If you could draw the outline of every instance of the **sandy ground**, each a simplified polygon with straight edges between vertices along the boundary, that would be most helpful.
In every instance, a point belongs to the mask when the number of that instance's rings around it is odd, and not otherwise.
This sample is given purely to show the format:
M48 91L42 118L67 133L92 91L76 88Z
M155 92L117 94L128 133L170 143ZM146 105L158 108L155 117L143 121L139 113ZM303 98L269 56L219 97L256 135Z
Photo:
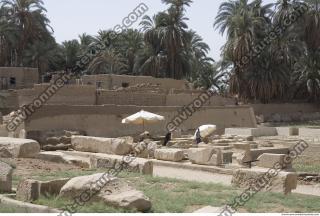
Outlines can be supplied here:
M208 172L193 170L177 168L166 167L162 166L154 166L153 174L154 176L163 177L173 178L190 181L195 181L207 183L220 183L227 186L231 185L232 176L228 175L221 174L217 174Z
M181 169L167 167L161 166L155 166L154 169L154 176L163 177L167 177L190 181L195 181L207 183L219 183L228 186L232 185L231 184L232 176L230 175L226 175L206 172L193 170ZM320 185L298 185L297 189L292 193L294 193L308 195L320 196Z
M163 177L173 178L190 181L195 181L207 183L219 183L227 186L231 186L232 175L227 175L207 172L194 170L182 169L160 166L154 166L154 176ZM17 167L14 171L14 175L18 176L22 178L26 178L31 177L35 175L47 172L53 173L56 172L75 170L80 171L84 169L71 165L55 163L34 159L13 159L9 161L9 162ZM320 196L320 185L298 185L298 188L292 192L296 193L310 195Z
M16 169L14 169L14 175L23 178L31 177L35 175L48 172L53 173L59 171L59 172L63 171L76 170L83 170L80 168L72 165L55 163L45 161L36 159L9 159L11 160L6 159L6 161L10 162L11 164L15 165Z

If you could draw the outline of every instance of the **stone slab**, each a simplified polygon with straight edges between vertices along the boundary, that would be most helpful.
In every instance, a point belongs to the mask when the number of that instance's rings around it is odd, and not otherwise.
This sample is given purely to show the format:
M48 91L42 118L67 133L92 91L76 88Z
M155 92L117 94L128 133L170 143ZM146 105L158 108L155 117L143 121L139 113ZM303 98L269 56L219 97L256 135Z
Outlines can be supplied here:
M113 154L120 155L125 155L129 154L132 149L132 145L125 139L111 138L89 137L85 136L72 136L71 139L71 143L74 150L79 151L97 153Z
M320 135L320 129L304 128L299 128L299 136L310 136L319 137Z
M267 136L277 136L277 132L276 128L272 127L262 127L260 128L226 128L225 130L225 134L227 135L231 135L248 136L258 137Z
M218 166L222 164L222 152L220 149L210 148L192 148L187 151L188 153L188 157L189 159L193 164L206 165Z
M14 199L10 197L5 197L7 196L0 195L0 207L11 207L16 209L17 210L16 213L25 213L23 214L30 213L57 213L57 214L61 212L61 210L55 209L45 206L32 204L27 202L22 202Z
M206 206L193 212L194 213L219 213L223 212L224 208L223 210L223 207L218 207Z
M38 142L33 140L27 139L22 139L6 137L0 137L0 157L7 158L34 158L40 151L40 146Z
M110 169L110 167L117 165L123 161L127 161L128 160L123 157L129 158L125 156L123 156L106 154L98 153L76 152L78 151L69 152L67 151L62 151L58 153L62 153L68 156L75 157L84 158L88 159L90 164L90 168ZM132 162L128 163L127 167L125 170L132 172L138 172L142 174L148 175L152 175L153 173L153 164L152 160L145 159L132 157Z
M155 152L155 159L161 160L168 161L178 162L183 160L185 156L184 155L184 151L180 149L157 149Z
M258 161L256 164L257 166L265 168L274 168L276 164L281 166L282 169L291 169L292 167L291 161L287 161L285 160L287 155L283 154L275 154L265 153L260 156L259 155Z
M251 154L252 160L257 160L259 156L265 153L276 154L288 154L290 150L288 149L290 148L264 148L262 149L253 149L251 150Z
M4 162L0 161L0 193L10 193L12 190L12 178L13 168L8 164Z
M264 191L281 192L285 194L289 194L293 190L297 188L298 177L297 173L283 171L277 172L271 172L270 169L257 167L249 169L246 168L235 170L233 174L232 183L233 185L238 187L245 188L251 187L259 190Z
M277 133L280 136L295 136L299 135L299 128L293 127L276 127Z

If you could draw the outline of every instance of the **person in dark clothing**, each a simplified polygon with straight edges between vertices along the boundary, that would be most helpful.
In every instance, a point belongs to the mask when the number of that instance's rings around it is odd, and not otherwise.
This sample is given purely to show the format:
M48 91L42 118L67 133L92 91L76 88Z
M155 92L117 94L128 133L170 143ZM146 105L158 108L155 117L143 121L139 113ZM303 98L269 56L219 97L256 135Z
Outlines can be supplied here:
M172 134L170 133L172 132L168 132L165 137L164 141L163 146L167 146L167 145L171 139Z
M199 144L202 142L200 131L200 129L198 129L196 133L196 143Z

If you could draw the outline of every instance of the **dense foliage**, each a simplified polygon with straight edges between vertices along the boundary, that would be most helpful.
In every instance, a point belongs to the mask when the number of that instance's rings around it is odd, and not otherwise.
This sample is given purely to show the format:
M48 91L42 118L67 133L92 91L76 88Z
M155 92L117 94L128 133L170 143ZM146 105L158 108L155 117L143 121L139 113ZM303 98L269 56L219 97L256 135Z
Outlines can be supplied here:
M311 101L317 101L320 97L320 0L280 0L274 4L263 4L261 0L228 0L221 4L214 24L217 30L226 35L227 41L221 51L221 60L216 62L208 56L210 48L196 32L188 27L186 13L187 8L191 6L193 0L161 0L169 7L164 11L160 12L151 17L143 16L139 29L128 29L112 38L113 30L101 30L94 36L83 34L77 39L66 41L61 44L56 43L42 0L0 0L0 66L23 66L38 67L41 73L62 70L74 66L82 55L87 53L92 44L99 42L106 44L106 48L95 56L82 72L89 74L109 73L135 75L146 75L179 79L185 78L193 82L197 87L214 88L223 93L230 93L244 99L268 102L275 100L284 101L295 99L307 99ZM301 7L306 4L308 8L292 23L286 27L286 20ZM277 33L277 37L270 40L270 34L273 30ZM244 57L249 57L249 61L244 61Z
M228 1L221 4L219 12L216 17L215 26L222 34L226 33L227 37L227 41L222 51L223 61L231 66L230 73L230 92L244 99L260 100L263 102L269 102L272 100L278 100L307 99L314 101L320 99L320 0L291 1L287 0L280 0L275 4L271 4L263 5L261 0L247 1L249 0L237 0L235 1ZM276 38L270 39L271 32L276 32ZM244 56L250 56L250 61L243 61ZM292 21L288 22L293 15L296 19ZM256 51L258 46L259 52Z

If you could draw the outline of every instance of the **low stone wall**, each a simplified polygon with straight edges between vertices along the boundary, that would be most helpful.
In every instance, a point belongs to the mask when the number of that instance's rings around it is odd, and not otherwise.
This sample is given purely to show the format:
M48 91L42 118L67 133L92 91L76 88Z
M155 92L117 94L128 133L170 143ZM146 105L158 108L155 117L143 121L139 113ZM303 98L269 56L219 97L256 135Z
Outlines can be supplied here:
M102 88L110 90L114 87L121 87L124 82L130 86L133 86L139 84L145 84L149 83L151 84L158 85L163 89L169 90L172 89L186 89L187 81L185 80L178 80L162 78L156 78L149 76L134 76L120 75L107 74L103 74L99 75L87 75L82 77L82 82L85 84L90 84L96 86L96 83L99 82Z
M145 92L124 91L102 90L96 90L95 85L67 85L61 89L46 103L52 105L112 105L110 104L119 105L151 106L184 106L188 105L198 98L201 93L202 92L196 93L168 94L149 91ZM43 84L39 85L35 85L32 89L24 89L8 94L4 94L3 101L4 105L0 105L6 108L16 108L23 105L28 104L41 95L49 86L49 84ZM234 99L226 98L216 95L211 97L206 104L208 106L221 106L234 105Z
M302 136L307 136L316 137L318 136L319 138L320 134L320 129L304 128L299 128L299 135Z
M277 134L277 129L272 127L264 127L262 128L226 128L225 133L225 134L230 135L251 136L255 137L270 136L276 136Z
M263 149L253 149L251 150L251 154L252 160L257 160L260 155L261 157L261 155L266 153L273 154L283 154L287 155L290 151L289 148L265 148Z
M1 77L0 89L15 89L30 88L35 84L39 82L39 73L37 68L17 67L0 67L0 79Z
M60 130L83 131L89 136L104 137L117 137L140 134L143 130L142 126L121 124L121 120L139 111L144 110L162 115L166 120L160 123L145 126L145 129L149 131L153 134L165 135L167 131L166 126L178 113L179 107L153 107L131 106L118 106L114 105L96 106L69 106L65 105L55 106L46 105L35 113L25 124L25 128L27 132ZM188 132L192 129L192 132L201 125L210 124L217 124L218 132L222 134L225 128L232 127L256 127L256 121L251 107L245 106L235 106L233 107L204 107L197 112L180 126L183 132Z
M13 110L17 109L19 106L17 92L13 90L10 90L6 91L1 91L0 94L0 110L3 115L7 115L8 114Z
M70 85L66 85L55 93L55 91L50 91L49 94L54 95L48 100L48 104L77 105L92 105L96 104L96 90L95 86L86 86ZM17 91L18 95L19 106L21 106L32 103L34 99L38 97L51 86L48 84L42 84L40 85L36 85L31 89L25 89Z
M164 94L145 93L139 93L119 91L113 91L99 90L97 93L97 104L99 105L108 104L123 105L150 106L165 106L166 102L166 95Z
M30 213L47 213L45 214L51 213L55 213L57 214L61 212L61 210L55 209L45 206L37 205L26 202L17 201L12 197L1 195L0 196L0 207L10 207L15 209L15 213L25 213L23 214Z
M263 116L264 121L267 122L298 122L303 121L316 120L320 119L320 106L315 104L305 103L292 103L288 104L250 104L253 108L256 116Z

